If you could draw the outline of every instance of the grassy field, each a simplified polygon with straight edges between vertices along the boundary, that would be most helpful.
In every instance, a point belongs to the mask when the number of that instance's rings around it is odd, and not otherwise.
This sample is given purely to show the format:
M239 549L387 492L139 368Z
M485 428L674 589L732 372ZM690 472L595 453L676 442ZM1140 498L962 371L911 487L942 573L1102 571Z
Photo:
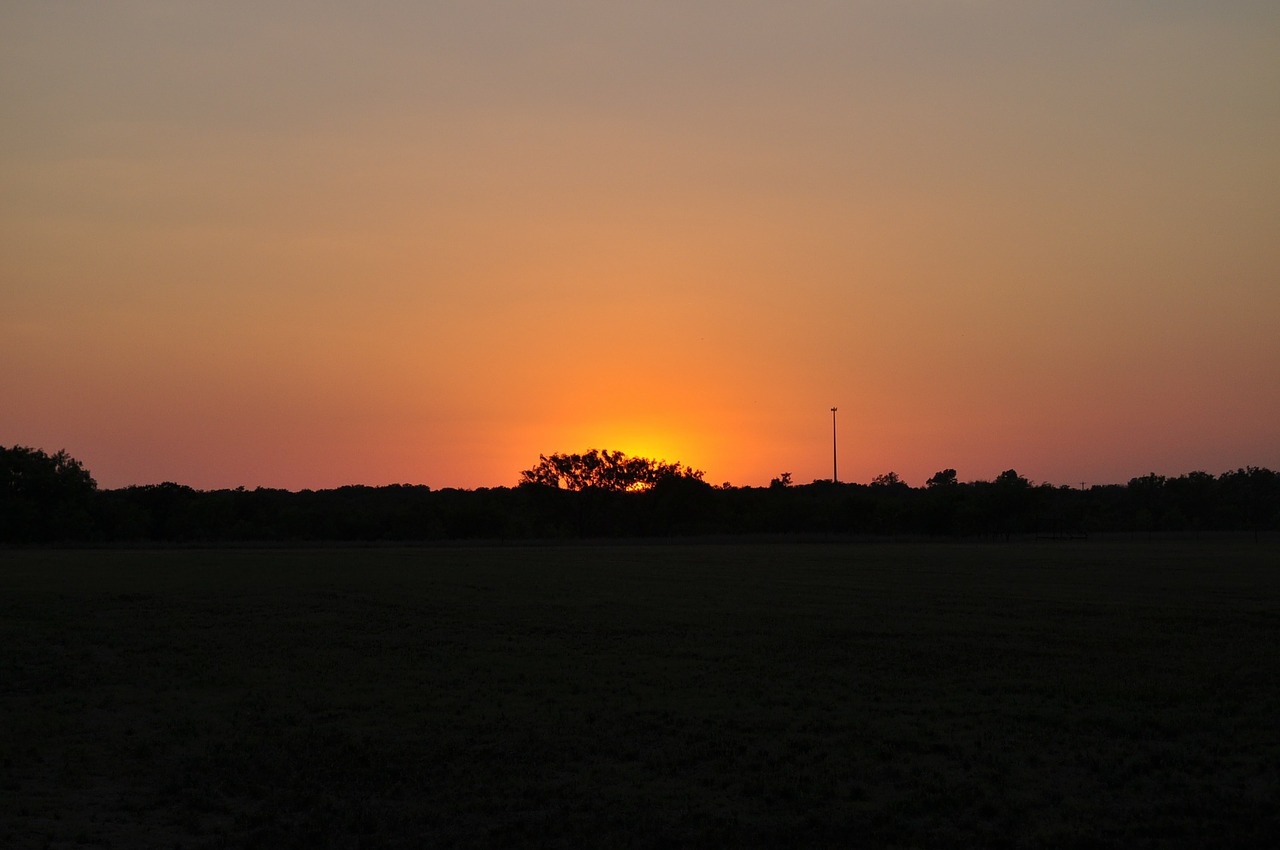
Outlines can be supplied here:
M1268 846L1280 827L1280 551L1272 545L1071 541L1003 544L712 545L224 551L0 551L0 847L64 847L793 846Z

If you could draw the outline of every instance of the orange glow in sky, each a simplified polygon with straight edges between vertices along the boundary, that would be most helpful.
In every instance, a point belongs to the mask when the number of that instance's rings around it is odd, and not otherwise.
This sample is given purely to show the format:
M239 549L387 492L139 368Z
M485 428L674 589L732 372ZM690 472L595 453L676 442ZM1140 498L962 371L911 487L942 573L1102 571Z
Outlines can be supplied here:
M107 5L7 4L0 23L0 443L69 450L107 487L172 480L198 487L311 487L402 482L466 488L509 485L542 454L602 448L689 464L715 484L762 485L786 470L799 483L831 476L831 406L839 406L840 479L864 482L891 469L916 486L944 467L971 481L1012 468L1038 482L1123 482L1136 475L1280 465L1280 59L1280 5L1261 3L1097 4L963 2L539 4L378 2L320 12L285 2L168 7L128 0Z

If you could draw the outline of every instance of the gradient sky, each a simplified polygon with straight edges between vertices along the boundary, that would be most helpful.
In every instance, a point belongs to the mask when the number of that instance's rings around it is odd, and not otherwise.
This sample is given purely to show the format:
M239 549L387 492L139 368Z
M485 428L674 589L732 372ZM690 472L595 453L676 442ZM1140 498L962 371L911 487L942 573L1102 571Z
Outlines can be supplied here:
M831 476L831 413L839 405L840 479L863 482L892 469L913 485L946 466L973 481L1013 468L1035 481L1121 483L1136 475L1280 465L1280 3L921 0L854 2L120 2L5 2L0 19L0 444L69 450L106 488L171 480L201 488L406 483L464 487L510 485L542 453L607 448L692 464L714 481L757 486L786 470L800 483Z

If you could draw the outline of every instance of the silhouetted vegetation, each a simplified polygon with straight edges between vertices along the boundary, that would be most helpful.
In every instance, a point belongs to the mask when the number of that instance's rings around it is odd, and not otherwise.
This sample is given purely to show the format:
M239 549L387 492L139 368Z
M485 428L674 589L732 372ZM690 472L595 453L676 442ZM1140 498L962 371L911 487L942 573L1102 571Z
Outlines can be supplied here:
M702 473L684 466L596 450L580 455L543 455L515 487L435 490L422 485L360 486L297 492L265 488L203 491L171 482L101 491L81 464L66 454L16 447L0 450L0 541L11 543L89 542L348 541L402 541L778 534L814 534L996 538L1028 535L1071 537L1100 533L1178 534L1192 537L1207 532L1263 532L1280 530L1280 475L1266 468L1248 467L1216 475L1198 471L1177 477L1147 475L1122 484L1073 487L1031 482L1010 468L991 481L960 482L954 469L941 470L920 487L910 487L891 471L867 484L820 481L797 486L785 472L766 487L711 486L702 480Z
M593 449L583 454L566 454L540 455L537 466L521 472L521 483L548 486L578 491L593 489L612 491L638 491L650 489L666 479L683 478L701 481L705 473L681 465L639 457L630 457L621 452Z
M82 540L94 536L100 528L94 515L97 484L82 465L65 451L59 451L51 456L41 450L18 446L7 448L0 446L0 541L24 543Z

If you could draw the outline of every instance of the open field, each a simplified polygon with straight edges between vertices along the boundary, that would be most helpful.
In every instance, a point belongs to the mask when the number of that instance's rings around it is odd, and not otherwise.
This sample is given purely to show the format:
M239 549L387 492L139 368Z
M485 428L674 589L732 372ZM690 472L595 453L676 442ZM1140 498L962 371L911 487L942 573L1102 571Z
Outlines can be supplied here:
M690 545L238 551L0 551L0 847L110 847L740 846L1267 846L1280 825L1280 554L1274 544L1041 542L1006 544L790 545Z

